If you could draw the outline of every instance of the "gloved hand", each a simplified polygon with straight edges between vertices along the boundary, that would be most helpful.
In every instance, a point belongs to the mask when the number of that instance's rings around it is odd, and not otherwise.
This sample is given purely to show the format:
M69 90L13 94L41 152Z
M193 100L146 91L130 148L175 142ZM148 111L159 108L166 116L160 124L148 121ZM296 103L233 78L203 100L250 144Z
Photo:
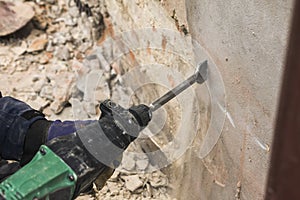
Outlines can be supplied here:
M5 159L18 160L22 159L25 138L29 128L35 122L39 120L45 120L44 115L40 112L33 109L30 106L23 102L18 100L11 97L2 97L0 100L0 156Z
M22 166L28 163L36 153L41 145L55 138L73 133L79 128L81 128L95 121L96 120L76 121L59 121L61 120L51 121L47 120L42 113L32 108L27 104L14 98L7 96L3 98L0 92L0 155L3 159L20 161Z

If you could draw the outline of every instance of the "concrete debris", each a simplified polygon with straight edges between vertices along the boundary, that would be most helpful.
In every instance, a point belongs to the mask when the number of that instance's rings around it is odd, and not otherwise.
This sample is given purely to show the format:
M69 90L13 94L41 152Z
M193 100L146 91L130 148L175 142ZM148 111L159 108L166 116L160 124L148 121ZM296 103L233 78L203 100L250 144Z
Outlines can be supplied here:
M139 188L143 186L143 182L140 179L138 175L135 175L131 176L126 176L125 179L125 186L129 191L133 192L137 190Z
M28 104L33 108L37 110L40 110L41 111L50 104L50 101L45 99L38 96L35 99L27 101Z
M119 194L120 189L117 183L113 182L109 182L111 181L107 182L107 185L108 191L110 194L110 196L115 196Z
M54 99L53 90L53 86L49 85L45 85L47 86L42 87L40 91L40 96L51 101L55 100Z
M47 40L44 36L41 36L41 37L34 39L28 46L27 52L35 52L44 50L48 42L48 38Z
M145 168L147 168L149 164L149 160L147 159L143 159L145 160L137 160L136 162L136 166L137 170L142 171L147 169Z
M161 187L165 187L168 186L168 180L165 174L164 174L160 171L156 171L158 172L154 172L152 175L152 179L150 181L150 185L155 188Z
M52 53L46 53L42 55L39 60L39 63L45 65L43 64L47 64L53 56Z
M13 33L18 30L24 26L32 19L34 15L34 11L32 7L28 4L16 1L12 2L7 1L3 1L1 0L0 3L0 36L5 36L9 34Z
M44 86L46 86L48 84L48 80L46 76L43 76L35 75L32 80L32 86L33 90L37 93L41 93L42 90ZM46 87L43 92L44 96L44 98L47 98L48 95L51 95L51 92L50 91L46 91L47 89ZM48 88L49 90L51 89L49 88ZM50 99L49 97L48 99Z
M126 170L129 171L131 171L135 169L135 164L136 164L132 154L130 154L126 152L123 154L123 158L121 163L121 167Z
M24 41L23 40L20 46L15 46L11 48L11 50L15 55L19 56L23 54L27 51L27 43Z
M110 181L115 182L117 182L119 178L120 174L120 172L119 171L115 171L110 178Z
M56 47L55 54L56 57L60 60L64 61L68 61L70 58L70 53L69 49L65 46L61 47Z

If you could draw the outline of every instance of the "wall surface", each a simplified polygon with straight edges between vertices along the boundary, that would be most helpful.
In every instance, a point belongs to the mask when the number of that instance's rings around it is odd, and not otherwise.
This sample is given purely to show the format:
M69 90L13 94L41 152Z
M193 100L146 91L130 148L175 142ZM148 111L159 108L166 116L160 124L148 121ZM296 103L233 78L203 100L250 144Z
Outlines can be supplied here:
M200 159L196 150L190 150L180 162L185 167L177 168L182 175L176 196L180 199L199 199L203 200L236 199L263 199L272 142L273 129L280 85L281 81L282 67L285 55L290 20L293 4L292 0L259 1L217 0L213 1L205 0L186 0L187 18L190 34L206 51L218 68L224 81L226 96L226 105L223 111L226 117L221 136L214 148L204 159Z

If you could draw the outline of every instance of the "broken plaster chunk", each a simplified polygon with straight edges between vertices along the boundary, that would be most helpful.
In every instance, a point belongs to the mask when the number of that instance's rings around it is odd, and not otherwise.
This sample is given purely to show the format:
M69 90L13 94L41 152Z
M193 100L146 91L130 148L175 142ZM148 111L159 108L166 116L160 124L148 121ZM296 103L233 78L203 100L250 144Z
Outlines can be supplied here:
M44 50L48 42L48 39L47 41L46 36L41 36L35 39L30 43L28 48L27 51L27 52L32 53L30 52L35 52Z
M123 154L123 158L121 163L121 167L126 170L128 171L132 171L135 167L135 161L132 154L128 153L129 152L124 152Z
M139 171L143 171L144 170L148 167L149 163L149 159L148 159L147 155L143 154L140 153L139 155L135 157L136 163L136 167Z
M139 188L143 186L143 182L140 179L138 175L133 175L129 176L126 176L125 179L125 186L129 191L133 192L137 190Z
M87 112L84 110L84 106L83 106L82 102L79 101L79 99L73 98L72 98L68 101L71 103L74 117L75 118L79 120L79 119L81 120L85 119L89 119Z
M120 172L118 171L114 171L114 172L110 178L110 181L115 182L117 182L119 178Z
M0 1L0 36L4 36L13 33L23 27L33 18L35 13L34 12L33 7L26 3L16 1L8 2L4 1Z
M64 105L61 101L57 100L55 100L50 104L50 108L54 114L58 114L61 113L64 107Z
M44 98L48 99L52 101L54 100L53 91L53 87L49 85L47 85L41 88L40 96ZM35 88L38 89L38 88L39 87Z
M119 194L119 190L120 190L118 185L116 184L118 183L108 181L107 183L107 187L109 191L111 196L115 196Z
M27 43L24 41L23 40L20 46L15 46L11 48L11 50L14 54L18 56L21 55L25 53L27 49Z
M51 103L50 102L50 101L40 97L41 96L36 96L38 97L34 100L30 100L27 102L30 106L36 110L42 110Z
M164 187L168 185L168 180L166 176L167 175L165 175L160 171L156 171L158 172L154 172L152 175L152 179L151 177L150 182L151 186L155 188Z
M59 60L66 61L70 59L70 52L67 46L62 46L64 47L56 47L55 54L55 55Z

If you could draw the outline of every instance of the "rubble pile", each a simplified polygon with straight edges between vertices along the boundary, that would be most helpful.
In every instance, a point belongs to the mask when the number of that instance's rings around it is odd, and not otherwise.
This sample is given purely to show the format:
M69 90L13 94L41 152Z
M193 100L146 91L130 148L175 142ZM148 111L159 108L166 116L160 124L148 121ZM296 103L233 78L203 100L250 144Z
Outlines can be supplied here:
M168 179L161 171L157 171L150 174L141 174L139 175L135 174L121 173L117 171L113 175L106 184L103 188L96 196L100 199L120 199L120 196L126 199L170 199L167 193L168 188L169 184Z
M60 113L68 103L72 93L72 89L75 82L75 78L74 73L71 67L73 59L82 59L87 53L88 49L92 48L94 42L93 33L93 24L85 14L80 14L78 9L72 0L68 4L64 1L31 1L26 3L34 8L35 15L32 21L27 24L23 29L30 29L30 33L27 37L21 38L17 34L0 38L1 45L0 52L0 65L1 75L5 76L7 87L3 86L3 93L7 95L13 95L29 103L36 109L43 111L45 110L47 116ZM17 32L23 32L22 28Z

